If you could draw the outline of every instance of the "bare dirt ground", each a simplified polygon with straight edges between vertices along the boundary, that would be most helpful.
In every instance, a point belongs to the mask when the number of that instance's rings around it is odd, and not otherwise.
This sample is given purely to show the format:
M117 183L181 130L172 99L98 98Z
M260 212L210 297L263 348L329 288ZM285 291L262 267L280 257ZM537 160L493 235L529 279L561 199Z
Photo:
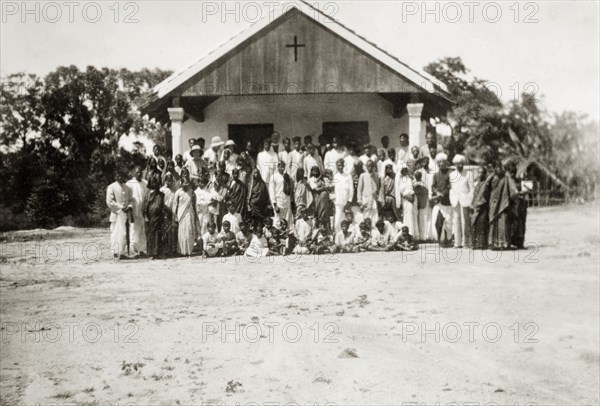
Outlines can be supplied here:
M599 403L599 223L597 205L529 210L527 241L532 248L520 252L442 251L430 244L414 255L404 256L398 253L373 253L319 257L261 259L257 262L186 259L114 263L109 255L107 230L80 230L11 234L0 246L1 404L134 404L138 405L283 404L391 405L432 403L586 405Z

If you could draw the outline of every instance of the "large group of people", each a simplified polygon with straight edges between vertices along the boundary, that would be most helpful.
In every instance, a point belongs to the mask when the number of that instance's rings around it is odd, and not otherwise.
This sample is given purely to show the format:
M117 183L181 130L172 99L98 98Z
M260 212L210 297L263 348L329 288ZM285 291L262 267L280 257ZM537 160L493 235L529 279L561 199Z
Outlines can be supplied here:
M372 145L343 145L335 137L326 145L320 136L316 145L311 137L282 138L276 131L262 143L261 152L255 151L251 142L238 146L232 139L225 142L216 135L207 149L203 138L189 140L189 151L175 157L163 156L160 146L156 145L145 166L115 170L115 182L107 188L107 204L110 210L111 242L116 257L122 259L143 257L158 258L199 255L206 257L242 255L255 258L270 255L328 254L373 251L416 251L420 242L437 241L444 246L500 249L523 248L527 207L526 191L521 191L515 164L508 162L491 167L481 166L477 175L465 169L466 158L461 154L448 156L432 132L426 135L426 145L409 147L408 134L399 135L399 147L391 149L389 136L382 137L380 149Z

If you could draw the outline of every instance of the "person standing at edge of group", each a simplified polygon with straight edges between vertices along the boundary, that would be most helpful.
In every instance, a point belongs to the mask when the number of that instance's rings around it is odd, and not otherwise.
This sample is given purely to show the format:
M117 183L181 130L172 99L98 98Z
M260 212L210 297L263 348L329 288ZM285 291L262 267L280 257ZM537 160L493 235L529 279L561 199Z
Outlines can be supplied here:
M114 176L115 181L108 186L106 194L106 203L110 211L110 219L111 247L114 249L114 258L125 259L125 254L128 247L127 243L127 228L129 224L128 218L129 214L132 210L131 199L132 201L132 192L128 185L124 182L125 178L121 170L117 169Z
M455 170L450 173L450 180L451 186L449 195L452 207L453 214L452 223L453 234L455 240L454 244L455 248L470 247L470 217L471 203L473 195L473 187L472 182L464 168L465 157L460 154L456 154L453 159L453 164L455 164Z
M404 133L402 133L399 137L400 141L400 145L396 150L396 158L398 165L401 162L407 163L407 161L409 157L410 152L409 147L409 138L408 134Z
M345 164L344 159L340 158L337 162L337 169L334 175L334 192L335 197L334 202L335 207L334 222L334 227L336 232L341 231L341 223L345 215L345 209L348 203L352 202L353 192L353 186L352 177L344 172L344 166Z
M489 221L489 204L491 192L491 181L492 177L488 177L487 167L481 167L479 173L479 178L474 187L473 198L471 205L473 212L471 218L471 241L473 249L487 249L488 245Z
M133 220L132 224L130 224L130 248L134 255L135 256L146 257L147 245L145 227L145 223L143 214L143 210L147 188L146 181L142 179L142 171L140 167L135 167L132 173L132 177L127 183L132 192Z

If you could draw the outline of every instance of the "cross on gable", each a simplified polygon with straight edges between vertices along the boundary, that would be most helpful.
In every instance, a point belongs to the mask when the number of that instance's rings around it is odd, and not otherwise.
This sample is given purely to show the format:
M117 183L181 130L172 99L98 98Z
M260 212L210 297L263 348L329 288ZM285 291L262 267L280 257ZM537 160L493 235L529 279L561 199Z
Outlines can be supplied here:
M294 44L287 44L286 47L289 48L294 48L294 61L297 62L298 60L298 48L302 48L306 46L305 44L298 44L297 36L294 36Z

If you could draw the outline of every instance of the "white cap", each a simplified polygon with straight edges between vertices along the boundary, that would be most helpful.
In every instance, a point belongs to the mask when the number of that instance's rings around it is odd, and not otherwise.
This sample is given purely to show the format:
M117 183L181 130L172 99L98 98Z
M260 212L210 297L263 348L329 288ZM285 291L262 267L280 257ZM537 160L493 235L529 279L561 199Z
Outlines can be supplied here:
M465 156L464 156L460 154L456 154L453 159L452 162L454 164L463 163L466 161Z
M448 156L444 153L438 153L435 158L436 163L437 162L446 161L448 160Z

